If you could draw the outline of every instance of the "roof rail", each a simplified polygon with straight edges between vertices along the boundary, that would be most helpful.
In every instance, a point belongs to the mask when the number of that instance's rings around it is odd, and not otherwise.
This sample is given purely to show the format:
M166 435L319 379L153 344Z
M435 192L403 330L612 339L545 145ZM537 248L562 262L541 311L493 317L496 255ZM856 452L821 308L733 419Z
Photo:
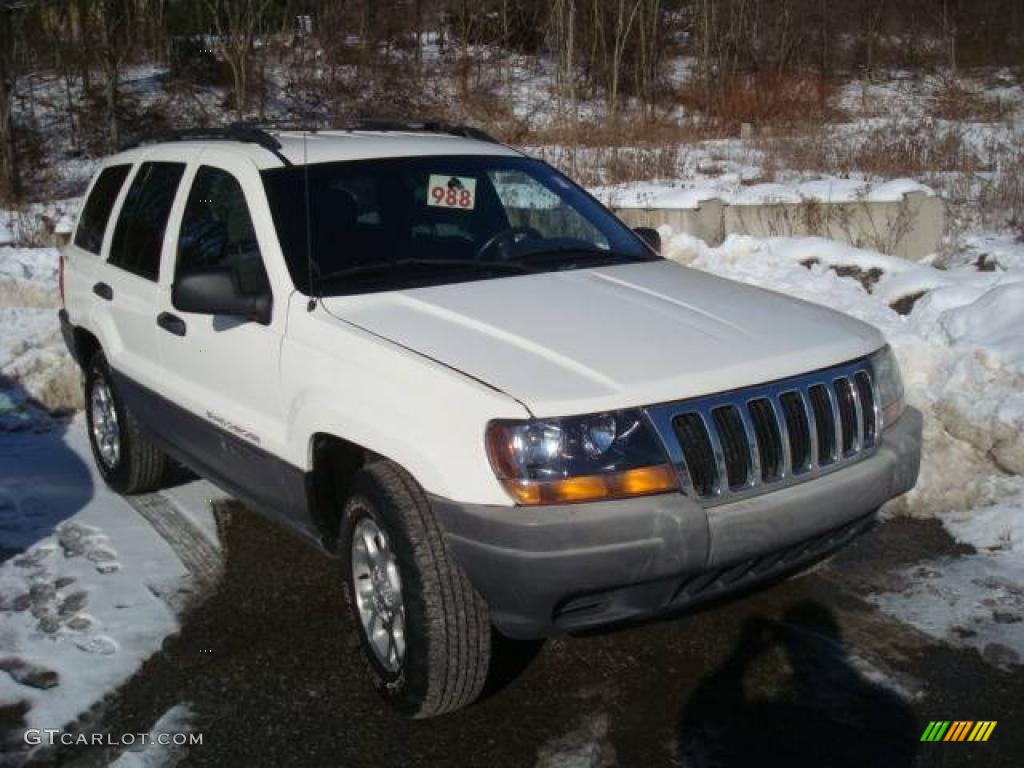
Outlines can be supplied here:
M422 132L453 135L493 143L500 143L497 139L480 129L471 126L448 123L440 121L402 120L380 118L367 118L357 120L350 125L345 126L343 130L414 132Z
M222 140L256 144L270 151L286 165L293 165L280 151L282 146L274 136L256 125L244 123L233 123L226 127L186 129L172 131L147 137L138 138L122 144L121 149L125 150L150 144L176 141L199 140Z

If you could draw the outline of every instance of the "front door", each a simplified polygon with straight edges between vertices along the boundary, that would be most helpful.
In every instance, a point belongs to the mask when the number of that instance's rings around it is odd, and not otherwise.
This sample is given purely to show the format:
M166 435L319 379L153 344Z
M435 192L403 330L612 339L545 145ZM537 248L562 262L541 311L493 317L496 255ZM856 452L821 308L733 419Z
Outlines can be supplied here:
M175 429L176 438L188 444L179 446L201 465L199 469L231 491L288 522L302 526L305 522L305 504L302 472L277 458L283 454L284 424L279 387L279 363L285 301L276 301L269 325L241 318L183 312L172 305L170 287L178 277L208 267L229 267L242 291L265 292L270 285L258 235L240 177L259 183L254 170L243 166L233 169L231 158L207 161L204 154L195 170L177 228L177 237L160 308L163 319L158 335L165 387L175 404L189 412L191 427Z

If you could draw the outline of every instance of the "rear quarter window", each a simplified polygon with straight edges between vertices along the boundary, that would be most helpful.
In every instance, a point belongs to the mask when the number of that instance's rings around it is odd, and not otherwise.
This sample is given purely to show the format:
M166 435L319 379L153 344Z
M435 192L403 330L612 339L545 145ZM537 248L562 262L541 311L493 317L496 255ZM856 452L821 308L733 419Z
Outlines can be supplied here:
M98 255L102 247L103 240L115 201L130 171L131 165L117 165L108 167L101 171L83 207L73 242L77 247Z

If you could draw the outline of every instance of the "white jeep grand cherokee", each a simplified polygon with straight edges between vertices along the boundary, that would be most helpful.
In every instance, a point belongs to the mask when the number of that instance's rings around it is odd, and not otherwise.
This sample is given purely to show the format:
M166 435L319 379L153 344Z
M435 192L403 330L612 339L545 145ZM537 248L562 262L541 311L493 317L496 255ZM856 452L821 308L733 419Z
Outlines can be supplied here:
M434 124L378 124L340 131L270 133L242 126L133 148L106 160L90 187L73 239L62 259L62 330L83 371L88 423L96 463L110 487L127 494L157 489L170 456L337 555L376 687L400 710L423 717L457 709L479 696L488 673L494 627L509 637L535 638L673 611L803 569L866 530L879 506L915 485L920 460L920 414L905 407L898 365L876 329L833 311L686 268L658 257L655 232L632 232L578 186L547 165L468 129Z

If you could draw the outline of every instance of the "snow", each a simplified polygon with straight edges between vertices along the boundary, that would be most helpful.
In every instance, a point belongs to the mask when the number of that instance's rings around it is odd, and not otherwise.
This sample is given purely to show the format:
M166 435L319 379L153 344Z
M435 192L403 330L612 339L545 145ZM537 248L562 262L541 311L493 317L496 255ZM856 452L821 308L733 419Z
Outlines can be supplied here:
M535 768L601 768L617 764L614 748L609 739L610 719L606 713L592 713L581 717L577 728L562 736L550 740L539 747Z
M0 280L31 282L45 288L56 289L59 252L51 248L25 248L0 246Z
M1000 245L1000 268L987 273L965 264L944 270L817 238L776 238L764 240L734 236L715 249L693 237L663 229L666 255L688 265L829 306L875 325L885 335L901 363L908 401L925 415L922 473L915 490L884 508L883 514L938 518L952 537L978 550L973 554L913 567L897 575L902 588L869 598L884 610L943 641L977 648L992 664L1024 664L1024 424L1024 268L1024 245L990 237ZM905 315L898 313L891 303L918 291L924 292ZM878 270L877 282L862 279L869 270Z
M178 734L188 734L192 732L192 722L194 714L188 704L178 704L159 718L150 731L144 745L140 744L138 748L125 751L111 764L111 768L170 768L182 762L187 755L187 747L176 745L173 737ZM161 741L168 742L162 745Z
M94 467L81 416L62 433L57 427L41 434L19 433L0 434L5 459L0 464L0 532L4 549L22 552L0 563L0 654L57 674L59 684L48 689L20 684L9 676L0 673L0 702L28 702L25 727L58 728L71 722L131 676L151 654L159 650L164 637L178 630L178 620L161 595L185 588L187 573L170 546L120 497L107 489Z
M801 181L794 184L772 183L747 184L739 177L727 175L716 179L708 179L697 182L639 182L595 188L590 191L609 206L622 209L639 208L696 209L708 200L717 199L728 205L740 206L783 203L796 204L807 202L832 203L872 202L901 202L907 194L915 192L934 197L935 191L911 179L896 179L880 183L871 183L861 180L826 177Z
M1024 631L1021 622L1024 611L1024 565L1019 558L976 556L946 558L910 567L896 575L902 582L898 590L869 596L870 601L886 612L935 638L956 646L973 647L990 663L1007 669L1024 663Z
M1024 372L1024 280L1018 282L999 284L982 293L973 300L940 313L937 321L954 345L970 345L991 359L994 365L1003 365ZM937 293L941 297L948 290Z
M962 237L962 247L964 254L968 256L971 262L976 262L979 257L984 257L991 260L995 267L1003 270L1016 269L1024 269L1024 240L1020 237L1011 237L1003 235L989 234L972 234Z
M46 425L46 417L31 401L47 409L76 408L82 404L77 372L63 344L57 317L57 276L58 254L55 249L46 248L0 247L0 430Z

